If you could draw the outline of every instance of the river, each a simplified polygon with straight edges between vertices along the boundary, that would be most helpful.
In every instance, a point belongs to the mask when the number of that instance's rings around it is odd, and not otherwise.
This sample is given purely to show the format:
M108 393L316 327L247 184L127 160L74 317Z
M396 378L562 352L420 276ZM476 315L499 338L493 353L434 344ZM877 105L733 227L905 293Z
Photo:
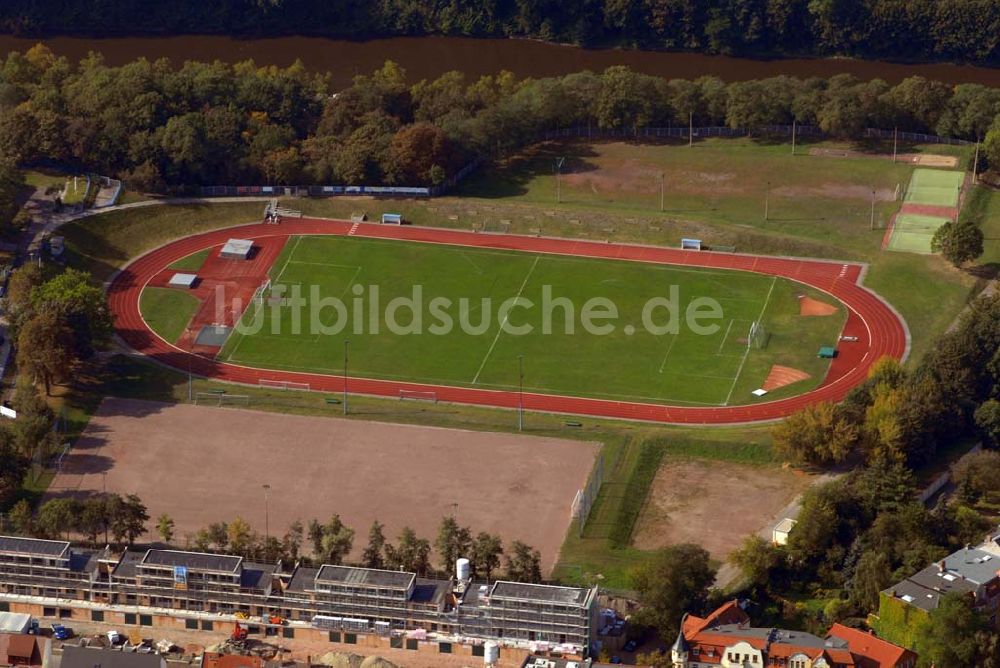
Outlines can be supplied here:
M539 77L559 75L586 69L600 71L612 65L626 65L637 71L667 78L696 78L703 75L716 75L729 82L781 75L804 77L851 73L863 79L881 78L893 84L914 74L949 83L977 83L1000 87L1000 69L948 64L907 64L847 59L753 59L685 53L608 49L587 49L525 40L448 37L403 37L353 42L311 37L287 37L243 39L220 36L128 37L102 38L55 37L41 40L0 35L0 54L29 48L40 40L55 52L75 61L93 50L102 52L109 64L118 65L143 56L149 59L167 57L175 61L195 60L236 62L252 58L259 64L286 66L298 58L312 71L330 71L336 88L346 86L354 75L376 70L388 58L403 65L411 81L434 78L447 71L458 70L473 78L507 69L519 76Z

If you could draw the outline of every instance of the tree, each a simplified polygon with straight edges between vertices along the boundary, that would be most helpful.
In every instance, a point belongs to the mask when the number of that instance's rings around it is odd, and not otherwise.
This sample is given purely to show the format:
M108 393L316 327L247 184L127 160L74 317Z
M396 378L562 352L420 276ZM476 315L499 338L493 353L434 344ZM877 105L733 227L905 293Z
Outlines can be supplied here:
M90 275L85 272L73 269L68 269L32 291L32 298L36 311L53 310L61 316L72 331L76 356L81 359L89 357L97 347L104 345L110 338L113 328L104 293L99 286L92 284Z
M241 517L237 516L234 520L227 525L227 530L228 550L234 553L248 557L256 542L256 537L255 533L249 524Z
M313 555L319 558L323 550L323 538L325 534L324 527L315 519L311 519L307 529L307 535L312 544L312 548Z
M984 235L982 229L973 222L966 220L955 222L950 221L939 227L931 239L931 251L939 253L956 267L960 267L967 262L974 260L981 256L983 252Z
M362 565L367 568L379 569L384 568L385 564L384 554L386 545L386 540L383 532L384 526L375 519L370 527L368 537L368 542L362 554Z
M517 582L541 583L541 559L539 551L520 541L515 541L510 545L510 549L506 556L506 579Z
M484 578L489 581L492 575L501 566L501 558L504 552L501 538L486 532L480 532L476 537L472 547L472 566L476 576Z
M636 615L636 621L657 631L661 640L676 637L682 616L687 612L696 613L701 612L707 602L709 587L715 582L716 570L707 551L695 544L677 544L664 549L658 552L636 569L632 579L632 586L637 591L641 606Z
M969 500L974 501L985 495L996 493L1000 494L1000 452L992 451L980 451L980 452L965 455L955 464L952 474L952 479L957 486Z
M976 409L974 417L976 424L990 444L994 447L1000 446L1000 401L993 399L988 399Z
M73 335L63 316L53 311L43 311L26 322L21 329L17 341L17 364L22 371L42 380L47 395L51 395L51 385L64 380L71 369L74 361L73 353Z
M77 530L87 536L88 541L96 544L100 533L105 533L105 543L107 539L108 521L106 498L102 495L88 497L82 502L77 521Z
M443 130L428 123L419 123L401 128L393 137L389 148L388 157L389 162L385 165L384 170L391 181L401 185L419 185L434 184L433 172L435 167L446 175L456 153Z
M400 534L396 548L388 551L387 561L391 567L397 567L406 571L412 571L424 576L430 569L429 557L430 553L430 543L425 539L419 538L411 527L404 527Z
M746 538L740 547L730 555L730 559L740 570L747 585L753 588L769 589L773 572L781 562L781 552L771 543L757 535L753 535Z
M344 525L338 514L334 514L323 528L322 548L321 553L326 563L335 564L341 564L343 560L350 552L353 546L354 530Z
M28 468L27 460L12 442L0 442L0 508L5 508L12 503L21 490L23 480Z
M229 537L228 524L225 522L217 522L209 525L205 531L210 544L214 545L215 549L221 551L225 551L229 544Z
M22 499L13 505L7 515L7 520L14 532L20 535L28 536L33 534L33 515L30 505L27 500Z
M472 538L470 530L466 527L460 527L454 517L449 516L442 519L438 535L434 545L440 557L443 572L450 572L455 566L457 558L471 556Z
M879 606L879 593L892 583L892 569L887 555L882 550L869 550L863 554L856 565L850 587L850 602L863 612L873 611Z
M157 531L162 541L169 545L172 541L174 537L175 525L174 521L168 514L164 513L159 516L157 523Z
M959 593L951 593L942 597L936 610L930 613L930 622L921 637L917 639L917 651L920 657L920 665L938 668L964 668L972 666L980 666L986 658L982 653L986 648L982 642L983 636L988 630L987 622L973 609L969 598Z
M857 428L839 412L834 404L826 402L810 405L791 415L772 430L774 447L781 456L796 462L818 464L840 463L846 459L857 442L858 436Z
M39 532L44 536L55 539L66 536L75 527L78 510L78 503L74 498L60 497L47 500L39 509L35 524Z
M146 507L138 496L134 494L129 494L123 498L113 495L109 508L110 527L116 541L120 543L124 540L129 544L133 543L137 537L147 532L145 525L149 518Z
M304 532L303 526L300 520L295 520L290 525L283 539L283 551L290 557L291 561L298 561L299 553L303 540Z
M876 459L868 464L864 469L855 476L853 485L858 498L870 514L874 515L884 512L895 512L912 502L915 480L911 471L904 464L883 459Z

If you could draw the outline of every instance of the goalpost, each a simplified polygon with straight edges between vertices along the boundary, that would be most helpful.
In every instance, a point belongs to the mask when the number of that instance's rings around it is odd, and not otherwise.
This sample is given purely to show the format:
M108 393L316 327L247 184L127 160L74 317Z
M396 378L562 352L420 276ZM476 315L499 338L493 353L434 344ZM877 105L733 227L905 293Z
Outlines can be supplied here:
M311 388L310 384L298 382L261 379L259 381L259 386L267 388L285 390L298 390L309 391Z
M402 388L399 392L399 398L401 401L409 399L428 401L437 404L437 395L435 391L403 390Z
M237 395L220 392L197 392L194 396L194 405L213 405L220 407L227 405L239 405L244 406L249 405L250 395Z
M747 348L762 349L766 347L769 336L762 322L758 320L752 322L747 339Z

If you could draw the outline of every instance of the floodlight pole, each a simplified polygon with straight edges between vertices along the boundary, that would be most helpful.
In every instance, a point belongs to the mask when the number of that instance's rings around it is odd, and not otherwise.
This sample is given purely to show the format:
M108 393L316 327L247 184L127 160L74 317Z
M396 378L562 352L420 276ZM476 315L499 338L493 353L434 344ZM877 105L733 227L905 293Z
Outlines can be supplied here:
M693 146L693 112L689 112L689 147Z
M875 216L876 194L876 190L873 186L872 190L871 207L870 226L871 230L875 230Z
M770 181L767 181L766 184L765 199L764 216L764 220L767 221L769 217L769 201Z
M796 149L796 119L793 118L792 129L792 142L791 153L794 157Z
M660 177L661 184L660 193L660 212L664 212L665 208L665 172L661 172Z
M265 537L267 541L269 538L269 492L271 488L270 484L264 483L262 487L264 491L265 509Z
M561 203L561 168L566 157L560 157L556 159L556 172L557 194L557 203Z
M343 401L343 415L348 415L348 372L349 350L349 346L350 342L349 339L345 339L344 344L344 378Z
M978 180L978 159L980 143L978 137L977 139L973 164L973 177L972 181L973 185L977 184Z
M898 131L898 127L894 127L893 142L893 163L895 163L897 159L897 149Z
M523 354L518 354L519 376L519 391L518 414L518 430L523 431L523 380L524 376L523 363Z

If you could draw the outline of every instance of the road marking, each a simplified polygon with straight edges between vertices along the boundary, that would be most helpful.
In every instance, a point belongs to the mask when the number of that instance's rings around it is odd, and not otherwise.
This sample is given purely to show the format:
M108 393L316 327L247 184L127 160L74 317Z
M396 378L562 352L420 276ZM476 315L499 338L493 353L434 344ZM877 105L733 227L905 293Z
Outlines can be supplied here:
M486 363L493 351L498 340L509 317L509 310L502 323L501 322L496 335L472 381L473 386L477 381ZM535 260L523 280L519 290L515 297L515 303L520 297L541 256L536 254Z

